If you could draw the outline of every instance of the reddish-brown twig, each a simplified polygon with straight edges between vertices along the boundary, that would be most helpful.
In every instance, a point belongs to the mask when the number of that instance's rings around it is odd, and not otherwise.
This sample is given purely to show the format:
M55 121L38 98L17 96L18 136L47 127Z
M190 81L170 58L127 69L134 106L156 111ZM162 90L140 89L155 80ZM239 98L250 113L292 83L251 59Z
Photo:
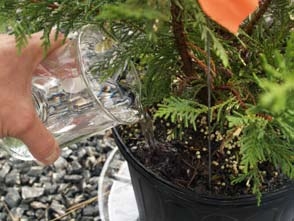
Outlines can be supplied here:
M183 13L182 9L178 6L179 1L171 0L171 5L172 25L175 39L175 44L178 51L180 55L182 63L182 71L186 76L190 76L194 74L193 64L192 60L190 56L187 37L185 32L183 18Z
M229 85L221 85L223 86L219 86L214 89L224 90L228 90L229 91L235 96L239 103L242 108L247 109L247 107L242 98L241 97L240 93L236 89Z
M273 1L271 0L263 0L265 1L261 1L260 6L258 10L253 16L253 17L249 23L244 27L244 30L249 36L252 32L254 27L262 17L267 10L270 5L270 3Z

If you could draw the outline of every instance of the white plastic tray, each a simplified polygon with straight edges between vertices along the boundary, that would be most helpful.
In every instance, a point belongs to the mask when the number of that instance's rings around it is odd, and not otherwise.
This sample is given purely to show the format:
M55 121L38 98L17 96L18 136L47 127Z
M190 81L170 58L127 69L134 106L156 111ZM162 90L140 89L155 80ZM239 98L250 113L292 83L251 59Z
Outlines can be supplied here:
M98 195L98 201L100 216L102 221L138 221L138 211L133 190L131 183L130 178L127 162L123 158L116 147L110 154L107 159L102 169L100 178L99 182Z

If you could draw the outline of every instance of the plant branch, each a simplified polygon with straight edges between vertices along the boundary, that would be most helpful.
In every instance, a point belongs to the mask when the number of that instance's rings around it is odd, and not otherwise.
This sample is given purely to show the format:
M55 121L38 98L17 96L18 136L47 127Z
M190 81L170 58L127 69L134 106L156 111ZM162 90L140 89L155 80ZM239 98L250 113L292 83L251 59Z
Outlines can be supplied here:
M235 96L239 103L242 108L247 109L247 107L243 100L242 99L240 93L235 89L228 85L225 85L221 86L215 88L217 89L223 90L227 90L229 91Z
M187 76L189 76L193 75L194 70L193 69L193 64L192 60L190 56L187 37L185 31L184 26L182 9L178 6L175 0L171 0L171 10L172 22L173 32L175 37L175 41L176 47L180 55L183 64L182 65L182 69L183 73Z
M196 63L197 63L200 68L206 73L207 73L208 68L206 63L197 58L191 51L189 54L192 60ZM207 58L207 52L206 52L202 49L196 45L190 42L189 41L188 45L191 49L195 50L202 54L203 56ZM215 63L211 58L211 63L210 61L211 67L211 71L213 75L213 77L216 77L216 68Z
M244 27L244 30L249 36L252 32L254 27L262 17L267 10L270 5L270 3L273 1L271 0L265 0L260 2L260 6L258 11L253 17L249 23Z

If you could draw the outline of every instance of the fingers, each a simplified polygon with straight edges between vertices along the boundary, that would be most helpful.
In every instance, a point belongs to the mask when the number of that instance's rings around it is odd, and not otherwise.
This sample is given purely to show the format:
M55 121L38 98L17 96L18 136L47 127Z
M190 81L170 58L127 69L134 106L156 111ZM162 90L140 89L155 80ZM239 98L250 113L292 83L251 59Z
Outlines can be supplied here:
M43 33L42 32L38 32L38 33L33 34L29 40L27 47L24 49L23 54L26 58L30 60L31 64L35 67L44 59L44 48L42 47L43 41L42 37ZM53 30L49 36L50 42L50 47L46 50L47 55L59 47L63 45L64 41L64 37L62 34L58 34L57 38L55 38L55 34Z
M28 125L30 125L28 129L20 134L19 138L28 146L29 150L36 160L46 165L52 164L60 155L60 151L59 146L53 136L45 127L38 117L34 116L32 121L29 121ZM43 40L41 39L43 34L40 32L33 34L24 52L24 57L25 55L27 61L30 60L28 63L32 67L26 70L33 70L44 58L44 49L42 45ZM63 36L60 34L56 40L55 37L55 33L52 32L50 35L50 46L47 51L47 55L63 44Z
M0 86L1 90L0 97L0 137L9 136L18 138L24 142L32 154L36 159L44 164L51 164L58 158L60 151L57 143L52 135L45 127L39 119L32 104L31 93L31 80L32 74L38 64L43 60L44 56L42 44L42 33L35 33L29 40L27 47L22 50L21 54L17 54L15 42L13 36L6 36L2 42L1 47L0 60L0 67L1 71L0 76ZM54 40L54 33L50 34L51 46L47 51L50 52L61 46L63 43L63 36L59 36L57 40Z
M58 144L51 133L48 131L36 115L29 124L29 128L28 126L25 131L18 135L19 140L20 139L28 146L29 150L36 160L37 160L46 165L52 164L59 157L60 153L60 149Z

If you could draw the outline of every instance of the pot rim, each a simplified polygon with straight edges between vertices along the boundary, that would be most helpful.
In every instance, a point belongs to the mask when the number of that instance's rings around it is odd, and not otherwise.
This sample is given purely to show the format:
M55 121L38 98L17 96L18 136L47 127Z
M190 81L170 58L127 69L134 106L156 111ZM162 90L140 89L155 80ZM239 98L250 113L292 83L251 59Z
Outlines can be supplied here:
M243 206L255 204L257 205L257 201L256 196L252 195L228 196L210 195L204 194L200 194L191 190L183 189L168 181L164 179L152 171L147 168L137 159L126 145L119 134L118 130L115 128L112 129L116 143L118 146L120 151L127 161L129 165L130 164L138 171L149 180L156 181L160 184L162 184L164 189L170 193L175 194L179 197L184 198L189 201L195 201L195 199L198 203L222 206ZM281 198L287 195L289 190L293 189L293 183L294 182L290 181L280 188L273 191L262 193L261 205L279 198Z

